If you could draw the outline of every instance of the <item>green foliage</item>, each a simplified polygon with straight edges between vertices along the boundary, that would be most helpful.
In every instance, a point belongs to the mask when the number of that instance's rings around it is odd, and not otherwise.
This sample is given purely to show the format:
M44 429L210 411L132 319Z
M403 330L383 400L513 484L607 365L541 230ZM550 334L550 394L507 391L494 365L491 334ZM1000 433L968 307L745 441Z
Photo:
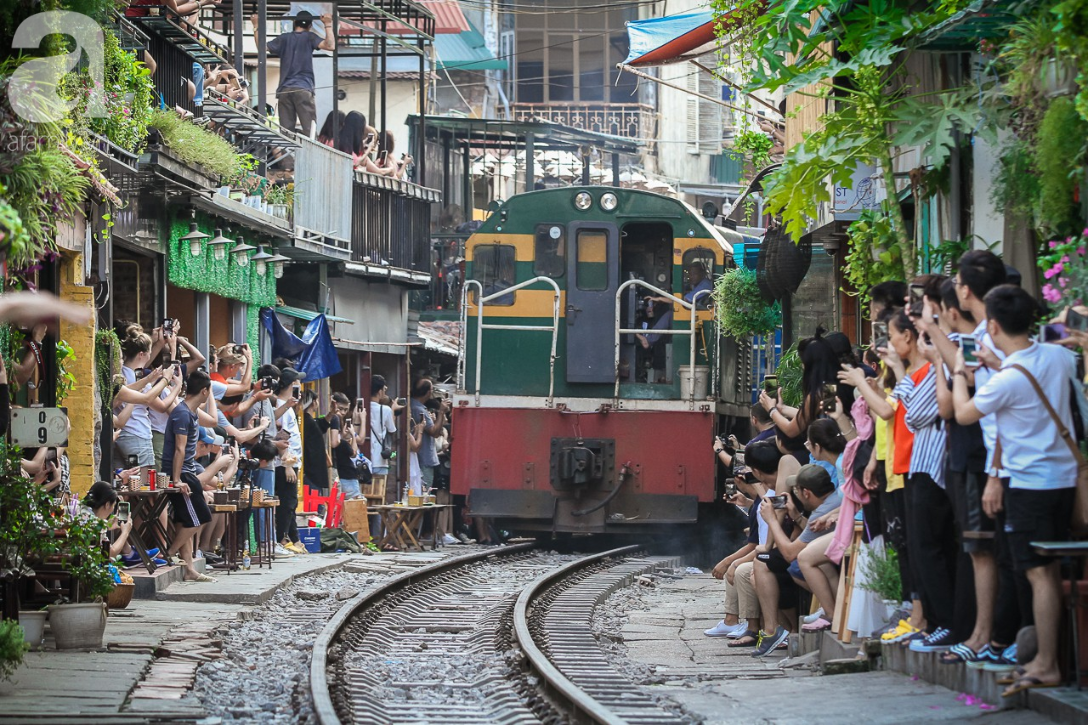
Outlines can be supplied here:
M1069 237L1063 241L1051 240L1044 252L1040 252L1037 264L1045 282L1041 290L1043 298L1053 305L1081 305L1088 301L1088 234L1083 233Z
M121 353L120 342L113 329L101 329L96 332L95 339L95 362L96 380L99 392L102 397L103 414L107 414L112 401L115 376L119 376L123 362Z
M1029 220L1033 219L1038 205L1041 191L1039 178L1034 165L1032 142L1015 137L1004 148L999 159L997 174L994 178L991 193L991 199L998 211Z
M30 644L25 641L24 631L17 621L9 620L0 620L0 681L9 680L23 660L24 655L30 648Z
M19 448L0 442L0 580L8 580L33 575L32 561L57 553L61 542L55 534L56 524L62 517L62 511L53 496L32 480L23 476L20 468L21 452Z
M105 118L87 118L86 107L92 81L86 70L70 73L64 79L61 92L66 98L77 99L78 103L69 114L70 129L86 138L88 131L104 136L120 148L137 153L144 146L154 98L154 87L149 70L133 53L122 49L115 35L107 29L104 34L104 69L105 73L104 102L107 113Z
M902 252L898 249L899 241L888 212L888 205L885 201L879 210L863 210L847 230L849 248L846 255L843 271L844 278L863 304L868 300L869 289L876 284L889 280L906 279Z
M1011 124L1019 138L1029 141L1033 141L1047 104L1046 74L1056 47L1056 37L1052 18L1047 11L1028 14L1010 27L1008 38L1003 42L995 63L996 70L1004 77L1002 93L1007 97L1012 116Z
M740 154L748 160L752 169L759 170L765 168L770 162L770 152L773 147L773 141L765 132L758 130L743 130L735 138L733 149L735 153Z
M928 258L930 272L943 273L947 270L954 269L960 257L974 247L974 236L958 240L943 240L938 244L930 246Z
M769 306L764 300L759 289L755 271L741 267L737 267L726 272L716 280L713 295L716 316L723 334L736 338L744 338L750 335L762 335L771 333L781 322L781 310L777 302Z
M803 400L802 381L803 370L796 342L781 356L776 372L782 392L782 402L786 405L792 407L800 407Z
M244 163L242 156L223 138L182 118L172 110L157 109L152 112L148 121L148 126L158 129L171 153L185 163L202 166L210 172L221 177L232 177L242 172Z
M1084 150L1083 141L1088 134L1088 124L1079 115L1073 101L1068 98L1055 98L1046 111L1040 126L1035 151L1034 165L1039 177L1039 206L1036 221L1047 236L1064 235L1077 230L1080 225L1079 205L1076 196L1079 178L1083 173L1081 162Z
M104 536L108 533L108 523L94 515L77 515L65 521L66 534L62 550L67 554L73 555L66 564L67 569L84 587L82 599L93 600L106 597L114 587L114 579L109 567L109 557L103 545Z
M876 594L883 600L902 602L902 585L897 551L893 547L886 545L882 556L871 551L863 569L865 581L860 587Z
M1088 120L1088 0L1064 0L1044 9L1048 12L1054 33L1055 57L1063 63L1073 63L1077 73L1076 81L1077 89L1074 99L1075 107L1082 119Z
M229 254L225 260L215 260L205 244L201 256L192 257L188 243L180 243L178 239L189 231L187 219L175 219L171 225L167 247L169 282L176 286L215 294L248 303L247 340L256 354L259 349L258 339L259 307L275 307L276 295L276 281L270 266L263 277L257 274L255 264L251 263L244 267L239 267ZM199 214L197 220L200 230L209 235L214 232L212 220ZM257 242L251 239L251 243L255 246Z
M56 391L56 404L60 406L74 388L77 382L75 376L69 371L69 366L76 361L76 356L74 351L66 341L60 339L56 345L56 366L57 370Z

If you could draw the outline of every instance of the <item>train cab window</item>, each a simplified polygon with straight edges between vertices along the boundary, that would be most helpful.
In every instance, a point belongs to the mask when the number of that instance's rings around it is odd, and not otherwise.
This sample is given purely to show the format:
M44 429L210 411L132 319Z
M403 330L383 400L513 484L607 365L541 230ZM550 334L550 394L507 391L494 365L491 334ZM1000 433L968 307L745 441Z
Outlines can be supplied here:
M577 231L576 244L576 272L578 288L584 290L608 290L608 239L607 232L595 230L582 229Z
M478 244L473 249L473 267L472 278L481 283L484 298L516 284L516 260L515 247L511 245L489 244ZM487 305L509 306L514 304L516 292L503 295L487 302ZM473 300L475 303L475 291Z
M538 276L546 276L552 278L558 278L564 276L566 263L566 232L564 226L557 224L537 224L535 232L534 257L534 274Z
M684 298L689 300L694 296L694 292L706 289L712 290L714 282L713 274L715 262L714 252L710 248L699 247L688 250L682 257L683 269L683 278L682 282ZM711 301L709 295L703 295L695 302L698 309L707 309Z

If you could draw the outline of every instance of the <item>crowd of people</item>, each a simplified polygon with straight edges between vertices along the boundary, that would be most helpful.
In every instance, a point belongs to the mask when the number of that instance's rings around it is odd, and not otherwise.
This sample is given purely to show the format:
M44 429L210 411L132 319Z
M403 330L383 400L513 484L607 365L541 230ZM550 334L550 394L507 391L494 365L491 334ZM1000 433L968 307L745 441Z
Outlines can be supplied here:
M1057 684L1061 595L1059 561L1039 553L1031 542L1068 540L1080 457L1075 447L1088 414L1073 346L1087 348L1088 334L1063 323L1086 310L1065 310L1039 333L1035 332L1047 315L1034 298L1019 286L1019 274L989 251L974 250L959 258L954 276L925 274L909 282L885 282L869 290L872 343L868 351L853 350L845 334L818 332L798 345L802 373L800 405L789 407L772 380L751 410L752 439L744 446L734 438L714 440L714 452L735 477L727 488L727 499L745 511L749 522L747 543L714 566L713 575L725 581L725 617L705 635L728 638L730 647L752 647L757 658L784 647L795 621L804 632L830 629L838 613L856 634L919 652L938 652L941 663L1001 672L1006 695ZM903 600L891 616L866 580L877 562L895 551ZM840 565L859 525L862 541L848 616L838 611ZM1034 652L1018 653L1017 634L1034 625ZM797 611L804 590L812 594L814 612Z

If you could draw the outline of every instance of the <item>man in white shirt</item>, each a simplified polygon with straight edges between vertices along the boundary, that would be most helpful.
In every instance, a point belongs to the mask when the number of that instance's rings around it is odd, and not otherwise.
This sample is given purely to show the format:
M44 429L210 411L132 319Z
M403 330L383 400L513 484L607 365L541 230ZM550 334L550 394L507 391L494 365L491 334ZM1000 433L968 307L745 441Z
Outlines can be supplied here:
M1076 461L1060 434L1059 429L1030 380L1034 377L1066 430L1073 431L1072 408L1075 394L1083 416L1083 405L1076 382L1076 363L1073 353L1058 346L1036 343L1029 335L1040 309L1030 294L1009 284L991 289L985 299L988 337L1006 357L999 371L992 374L971 399L968 389L968 372L961 352L957 357L953 381L953 394L957 422L966 426L992 414L995 418L1000 458L995 456L994 465L1003 467L1009 474L1009 488L1004 501L1005 529L1015 569L1025 572L1031 585L1039 652L1005 694L1060 682L1057 654L1061 601L1059 562L1036 554L1030 542L1068 540L1077 469ZM1030 376L1013 366L1025 368Z

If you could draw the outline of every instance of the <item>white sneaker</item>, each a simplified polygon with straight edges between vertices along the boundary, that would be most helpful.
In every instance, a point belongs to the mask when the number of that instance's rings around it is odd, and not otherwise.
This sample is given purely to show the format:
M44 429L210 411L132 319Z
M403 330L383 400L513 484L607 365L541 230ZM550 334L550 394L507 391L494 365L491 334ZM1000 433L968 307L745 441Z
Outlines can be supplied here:
M722 620L712 628L704 631L704 635L711 637L729 637L731 636L738 637L744 634L747 630L747 625L746 621L742 621L735 625L728 625ZM734 632L739 632L735 636Z
M458 545L462 543L460 540L451 535L447 533L443 535L442 542L445 545Z
M802 624L811 624L824 616L824 611L822 607L814 613L807 615L802 618Z
M281 544L276 544L274 548L274 558L290 558L294 556L294 554L288 550Z

